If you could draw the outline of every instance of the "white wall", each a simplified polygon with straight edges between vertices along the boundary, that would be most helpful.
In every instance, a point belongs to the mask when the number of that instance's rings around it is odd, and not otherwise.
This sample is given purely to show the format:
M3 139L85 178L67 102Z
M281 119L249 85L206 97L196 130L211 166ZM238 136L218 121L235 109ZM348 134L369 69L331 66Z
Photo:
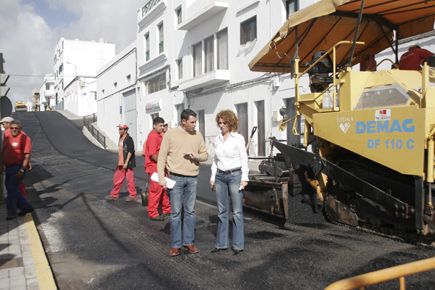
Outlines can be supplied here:
M44 80L39 90L40 96L40 102L41 106L39 110L44 111L46 106L52 108L54 108L54 75L50 74L46 74L48 75L45 75Z
M95 77L97 70L101 68L104 64L115 56L115 44L91 41L71 40L61 38L56 46L54 58L55 92L58 96L58 101L64 101L64 109L80 116L91 114L96 112L96 102L95 98L90 98L88 92L95 91L95 85L92 80L85 82L81 81L81 86L72 86L71 83L75 81L79 77L82 79L90 77ZM72 87L77 91L71 92Z
M136 71L136 58L137 54L136 45L136 41L131 44L112 59L97 72L96 85L97 89L97 119L98 126L116 145L118 140L118 132L117 125L125 123L123 100L123 94L132 91L136 94L136 82L137 78ZM129 132L136 141L137 136L133 132Z

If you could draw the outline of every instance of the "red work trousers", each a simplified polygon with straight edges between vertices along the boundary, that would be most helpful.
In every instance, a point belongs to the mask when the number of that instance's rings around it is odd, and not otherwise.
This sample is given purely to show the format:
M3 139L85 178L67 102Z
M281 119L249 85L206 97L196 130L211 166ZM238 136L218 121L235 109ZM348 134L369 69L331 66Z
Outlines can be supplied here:
M115 198L119 198L120 190L123 184L125 177L127 180L127 188L130 196L134 198L137 196L136 188L135 183L134 173L132 169L123 169L123 167L119 165L115 171L114 178L114 185L110 195Z
M27 198L28 196L28 192L27 192L25 184L22 182L20 182L18 186L19 190L23 197Z
M164 214L170 214L171 210L169 198L167 193L165 189L157 182L150 180L149 188L148 203L148 214L150 218L154 218L160 215L159 214L158 210L160 204L161 206L163 215Z

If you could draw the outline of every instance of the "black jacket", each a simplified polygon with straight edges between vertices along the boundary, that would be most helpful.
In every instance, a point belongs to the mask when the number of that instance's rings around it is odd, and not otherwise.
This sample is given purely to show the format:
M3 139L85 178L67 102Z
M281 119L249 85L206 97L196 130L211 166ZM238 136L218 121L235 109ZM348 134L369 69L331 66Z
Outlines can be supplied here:
M127 134L126 138L124 139L123 146L123 154L124 160L126 160L128 152L132 153L131 154L131 157L128 163L127 167L131 169L136 167L135 154L135 149L134 142L130 135Z

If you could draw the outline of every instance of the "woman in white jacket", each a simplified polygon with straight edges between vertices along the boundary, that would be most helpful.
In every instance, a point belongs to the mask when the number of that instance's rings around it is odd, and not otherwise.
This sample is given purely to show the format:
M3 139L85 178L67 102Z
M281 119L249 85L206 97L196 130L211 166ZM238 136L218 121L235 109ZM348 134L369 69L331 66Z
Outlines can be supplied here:
M244 250L243 200L243 190L248 182L248 159L245 147L245 140L243 136L237 133L238 123L237 117L233 111L225 110L218 113L216 117L216 121L220 130L219 134L212 143L215 154L212 161L210 184L216 191L218 211L218 223L215 247L211 252L214 253L228 249L229 245L229 224L230 200L231 198L233 220L232 227L232 249L235 256Z

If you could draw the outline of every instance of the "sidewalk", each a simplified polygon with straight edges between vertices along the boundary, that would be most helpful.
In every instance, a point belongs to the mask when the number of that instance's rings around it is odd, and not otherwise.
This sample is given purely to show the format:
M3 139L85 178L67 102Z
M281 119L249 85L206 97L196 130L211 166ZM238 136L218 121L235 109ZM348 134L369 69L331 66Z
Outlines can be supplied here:
M6 206L4 202L0 202L0 290L15 290L30 289L34 290L38 289L45 290L57 289L52 273L33 219L32 215L28 214L26 216L17 218L12 220L6 220Z

